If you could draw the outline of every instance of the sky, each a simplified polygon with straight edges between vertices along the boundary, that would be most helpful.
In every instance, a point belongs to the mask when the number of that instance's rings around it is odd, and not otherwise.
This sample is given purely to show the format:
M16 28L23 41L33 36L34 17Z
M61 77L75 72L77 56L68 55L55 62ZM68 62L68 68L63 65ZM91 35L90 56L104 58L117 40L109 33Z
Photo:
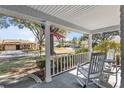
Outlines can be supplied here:
M33 33L28 29L27 28L19 29L20 28L13 26L8 27L10 28L4 29L0 29L0 39L20 39L34 41L35 39Z
M9 28L5 29L0 29L0 39L18 39L29 40L33 42L35 41L35 37L32 32L31 30L30 32L30 30L26 28L20 29L19 28L14 26L10 26ZM65 38L66 36L66 40L71 40L75 37L79 37L82 35L80 33L72 32L68 32L70 33L66 34Z
M78 37L77 38L83 35L84 34L82 34L75 32L69 32L66 36L66 40L68 40L68 41L73 39L74 37Z

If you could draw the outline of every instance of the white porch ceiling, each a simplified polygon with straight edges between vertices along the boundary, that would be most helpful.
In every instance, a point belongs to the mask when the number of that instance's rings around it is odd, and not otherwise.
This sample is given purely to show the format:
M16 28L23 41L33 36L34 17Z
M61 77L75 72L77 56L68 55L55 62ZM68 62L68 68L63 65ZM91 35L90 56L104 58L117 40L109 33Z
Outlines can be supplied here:
M119 25L120 21L120 7L115 5L108 5L110 6L104 5L99 6L89 5L69 5L71 6L65 5L55 5L53 6L49 5L37 6L33 5L35 6L28 6L35 9L39 11L41 11L47 14L58 17L59 18L80 26L85 28L89 30L95 30L97 29L106 27L115 25Z
M0 11L0 13L2 13L7 12L4 14L7 14L19 17L20 15L23 19L24 17L36 20L39 20L44 19L53 23L58 24L62 26L74 29L76 31L83 32L94 33L102 31L109 31L118 30L120 29L119 24L120 26L120 6L116 5L99 5L101 6L95 5L30 5L26 6L0 6L1 9L2 7L2 11ZM5 10L9 10L10 11L5 11Z

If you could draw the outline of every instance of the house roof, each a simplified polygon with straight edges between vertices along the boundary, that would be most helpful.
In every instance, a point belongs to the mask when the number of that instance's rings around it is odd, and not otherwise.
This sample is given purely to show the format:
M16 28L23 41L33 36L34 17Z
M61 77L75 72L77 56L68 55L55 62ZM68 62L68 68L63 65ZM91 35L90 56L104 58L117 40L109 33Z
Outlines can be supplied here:
M22 40L10 39L3 39L5 40L0 40L0 44L32 44L34 43L27 40Z

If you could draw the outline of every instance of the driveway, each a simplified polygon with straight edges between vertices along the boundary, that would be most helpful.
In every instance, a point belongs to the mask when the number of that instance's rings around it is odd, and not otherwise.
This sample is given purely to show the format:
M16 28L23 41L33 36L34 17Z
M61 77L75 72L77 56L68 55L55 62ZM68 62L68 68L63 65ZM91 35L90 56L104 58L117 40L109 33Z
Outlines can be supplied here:
M0 59L8 59L20 57L32 56L36 56L39 55L39 52L34 52L26 53L20 50L15 50L17 51L2 51L0 54ZM42 55L46 54L44 53L43 51Z

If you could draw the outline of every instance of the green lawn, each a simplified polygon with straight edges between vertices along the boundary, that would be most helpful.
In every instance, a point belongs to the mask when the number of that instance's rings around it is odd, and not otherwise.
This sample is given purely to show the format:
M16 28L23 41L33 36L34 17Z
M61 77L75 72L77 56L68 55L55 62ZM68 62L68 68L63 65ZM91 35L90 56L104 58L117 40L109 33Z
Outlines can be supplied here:
M16 58L11 60L5 61L0 61L0 75L6 74L12 71L12 69L18 69L23 68L27 66L30 66L30 64L34 64L35 61L36 63L35 58L31 57L23 57L21 58Z
M24 68L30 68L31 66L34 67L32 66L37 64L35 64L36 60L36 56L31 55L33 56L31 57L26 57L16 58L6 61L8 60L0 61L0 75L6 74L9 73L14 73L14 70L20 70ZM55 48L55 52L58 53L74 53L74 51L73 50L69 50L64 48ZM43 58L45 57L43 56L42 56ZM38 55L37 58L38 60Z
M60 48L55 47L54 49L56 53L69 53L67 54L73 53L71 54L75 53L75 50L73 48L72 50L65 48L62 47Z

